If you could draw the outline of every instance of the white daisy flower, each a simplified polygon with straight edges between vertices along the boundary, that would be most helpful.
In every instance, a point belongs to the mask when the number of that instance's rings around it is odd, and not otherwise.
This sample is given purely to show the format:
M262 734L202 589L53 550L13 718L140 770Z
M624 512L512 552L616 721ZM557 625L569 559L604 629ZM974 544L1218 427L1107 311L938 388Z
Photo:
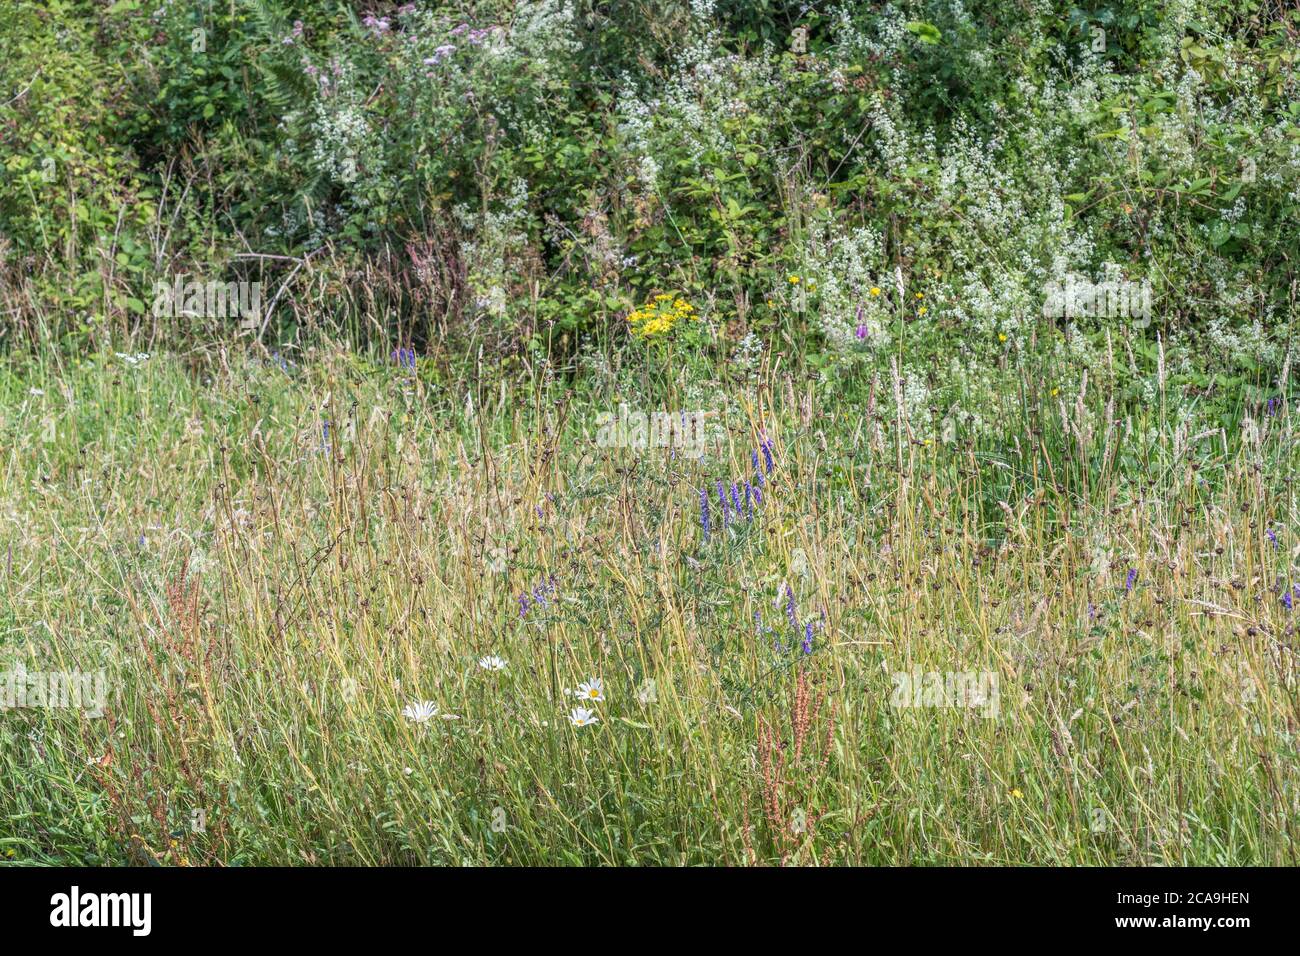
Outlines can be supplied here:
M507 666L507 662L498 656L494 655L489 655L483 657L478 660L478 665L483 669L490 671L497 671L504 670Z
M419 724L426 723L438 714L439 708L433 701L415 701L403 708L402 715L412 722Z
M445 714L440 713L438 705L431 701L414 701L402 710L402 715L416 724L424 724L436 716L443 720L456 720L460 719L459 715L449 713Z
M574 727L581 727L598 722L599 718L591 711L581 707L574 707L568 716L571 723Z
M593 677L590 681L580 683L576 691L573 692L575 696L585 701L600 702L604 702L603 685L601 679Z

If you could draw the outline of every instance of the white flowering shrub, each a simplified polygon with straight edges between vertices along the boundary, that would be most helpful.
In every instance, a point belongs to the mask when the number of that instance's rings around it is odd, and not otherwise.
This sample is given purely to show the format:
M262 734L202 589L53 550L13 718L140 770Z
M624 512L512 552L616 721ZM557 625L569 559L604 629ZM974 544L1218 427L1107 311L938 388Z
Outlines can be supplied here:
M792 305L805 305L828 343L842 351L871 352L887 350L892 340L889 324L891 317L890 302L895 299L882 258L882 242L878 231L867 227L840 231L828 218L814 220L801 253L799 270L785 286Z
M263 0L207 12L172 3L146 13L114 7L93 30L66 30L61 43L81 49L116 27L122 36L101 65L125 93L103 135L108 152L136 168L116 193L101 175L90 207L48 222L42 204L60 204L66 161L54 147L87 121L69 90L87 83L82 69L0 105L0 129L12 153L0 213L15 264L92 258L63 282L42 281L42 297L117 314L135 328L158 263L200 255L285 270L327 297L326 317L288 289L277 301L286 322L336 321L364 307L388 318L351 327L467 333L503 353L553 361L601 348L636 352L626 319L654 296L671 293L699 307L676 359L778 361L785 347L835 382L869 382L898 357L909 376L923 372L932 404L996 426L1025 374L1067 391L1090 377L1128 375L1133 400L1148 394L1158 352L1197 356L1188 368L1166 367L1188 387L1254 382L1294 361L1294 224L1300 205L1300 98L1293 65L1297 13L1271 7L1245 20L1220 0L1168 0L1131 9L1059 10L1059 4L915 0L783 8L719 0L615 5L569 0L482 0L366 5ZM1141 287L1143 312L1060 309L1062 286ZM178 192L165 162L178 142L194 143L177 216L151 223ZM168 200L119 217L112 205L148 192ZM40 20L30 0L20 0L13 24ZM44 41L26 64L58 52ZM5 27L19 51L22 29Z

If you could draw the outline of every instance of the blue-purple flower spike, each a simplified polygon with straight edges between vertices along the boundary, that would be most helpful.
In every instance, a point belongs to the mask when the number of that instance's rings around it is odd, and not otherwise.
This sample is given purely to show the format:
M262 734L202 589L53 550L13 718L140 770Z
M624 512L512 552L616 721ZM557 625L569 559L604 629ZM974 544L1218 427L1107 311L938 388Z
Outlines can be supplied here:
M701 522L704 538L707 543L710 537L710 525L708 499L707 489L700 489L700 500Z
M813 624L811 620L805 624L803 643L803 650L805 654L812 654Z
M1129 569L1126 580L1125 591L1127 593L1131 591L1136 583L1138 578L1138 573L1136 569Z
M786 593L787 597L786 612L792 627L797 630L798 626L795 599L790 586L786 583Z
M772 441L765 439L762 444L762 448L765 460L767 473L770 474L774 466L773 458L771 453Z

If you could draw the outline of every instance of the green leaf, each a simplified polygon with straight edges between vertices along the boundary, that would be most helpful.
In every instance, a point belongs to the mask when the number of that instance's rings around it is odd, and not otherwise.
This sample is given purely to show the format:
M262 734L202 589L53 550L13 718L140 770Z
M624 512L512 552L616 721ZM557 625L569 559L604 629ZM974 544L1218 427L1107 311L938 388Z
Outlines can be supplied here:
M911 21L906 24L907 30L917 36L920 42L930 45L937 44L941 39L942 34L934 25L923 21Z

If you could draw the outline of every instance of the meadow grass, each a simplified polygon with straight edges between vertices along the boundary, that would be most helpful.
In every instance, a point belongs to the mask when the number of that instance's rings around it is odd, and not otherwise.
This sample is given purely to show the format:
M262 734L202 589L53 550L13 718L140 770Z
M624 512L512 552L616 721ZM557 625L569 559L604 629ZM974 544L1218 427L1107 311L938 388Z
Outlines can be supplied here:
M1165 419L1161 403L1118 411L1104 383L1079 396L1026 396L1003 441L916 439L906 421L877 414L878 378L844 401L825 403L808 382L766 369L749 380L718 379L729 400L702 459L668 448L599 448L593 420L628 397L541 373L512 383L452 382L338 349L321 349L291 365L270 357L97 357L65 366L11 361L0 373L0 670L107 672L105 715L33 706L0 711L0 858L14 864L1296 864L1297 760L1295 614L1281 598L1297 576L1296 436L1286 409L1245 429L1188 435ZM998 707L895 706L895 674L995 674ZM763 503L724 519L715 482L754 481L757 451ZM594 725L571 726L572 690L594 677L604 683ZM428 699L441 711L425 724L405 719L403 707ZM1084 428L1083 406L1106 411L1101 429ZM700 489L711 505L709 540L701 527ZM478 666L484 654L507 661L503 671Z

